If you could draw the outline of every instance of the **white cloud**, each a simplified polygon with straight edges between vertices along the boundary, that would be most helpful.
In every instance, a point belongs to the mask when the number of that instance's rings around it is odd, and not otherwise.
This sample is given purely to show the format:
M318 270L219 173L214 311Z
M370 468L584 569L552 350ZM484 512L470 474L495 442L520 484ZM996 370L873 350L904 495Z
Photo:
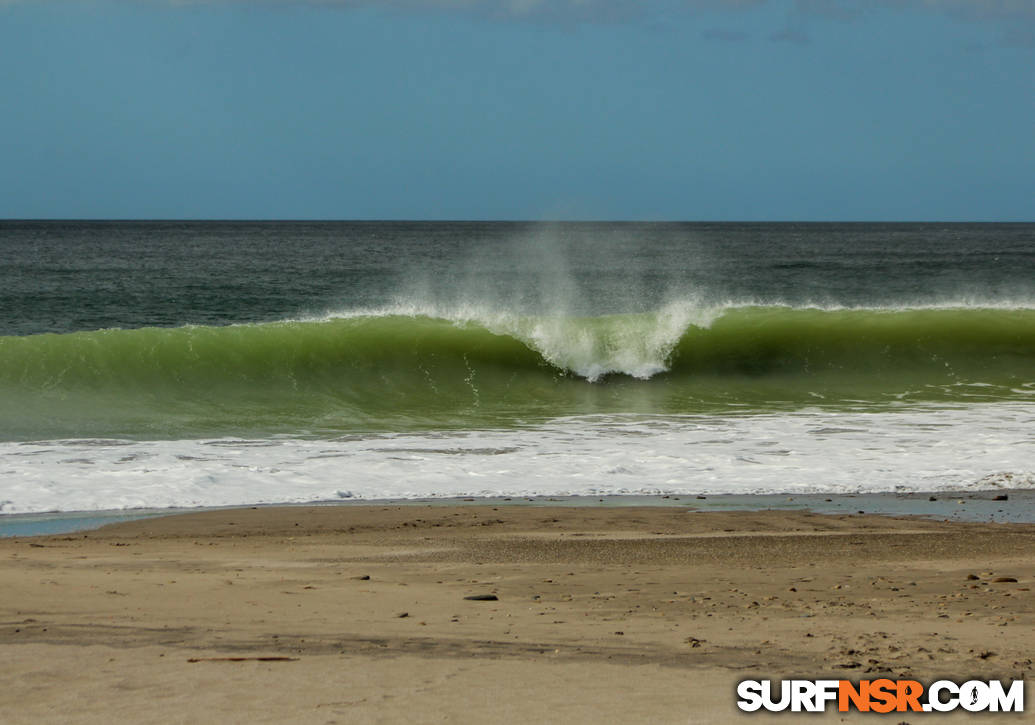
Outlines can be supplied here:
M1002 41L1006 44L1035 46L1035 0L795 0L795 9L804 16L809 14L850 21L864 14L882 11L905 10L943 14L967 22L987 22L999 27Z
M268 4L304 4L329 7L354 8L360 7L468 13L499 20L575 23L614 23L661 16L675 11L744 12L763 6L786 7L789 16L822 18L848 23L865 14L905 10L946 14L964 21L982 21L998 25L1007 44L1035 46L1035 0L137 0L137 2L165 3L181 5L258 2ZM0 0L0 6L20 3L53 2L57 0Z

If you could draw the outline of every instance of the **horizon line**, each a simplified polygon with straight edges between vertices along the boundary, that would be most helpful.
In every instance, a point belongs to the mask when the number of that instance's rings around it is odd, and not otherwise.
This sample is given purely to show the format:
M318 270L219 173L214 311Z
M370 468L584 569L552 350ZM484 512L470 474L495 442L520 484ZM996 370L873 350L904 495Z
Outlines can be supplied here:
M410 223L460 223L541 224L1033 224L1035 220L978 218L974 219L617 219L605 219L589 218L582 219L458 218L376 218L284 217L280 218L242 217L0 217L0 223L135 223Z

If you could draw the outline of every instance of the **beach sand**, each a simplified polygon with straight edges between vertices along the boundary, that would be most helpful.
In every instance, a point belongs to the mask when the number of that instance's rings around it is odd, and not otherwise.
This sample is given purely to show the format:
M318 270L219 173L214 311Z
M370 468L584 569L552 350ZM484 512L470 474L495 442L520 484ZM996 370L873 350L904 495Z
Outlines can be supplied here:
M1030 677L1035 649L1035 525L950 522L868 515L823 515L800 511L702 512L670 507L352 506L236 508L140 520L75 534L0 539L0 720L6 723L239 723L272 722L327 723L540 722L560 723L887 722L1022 722L1029 714L875 714L773 715L738 713L734 685L742 679L798 678L956 680Z

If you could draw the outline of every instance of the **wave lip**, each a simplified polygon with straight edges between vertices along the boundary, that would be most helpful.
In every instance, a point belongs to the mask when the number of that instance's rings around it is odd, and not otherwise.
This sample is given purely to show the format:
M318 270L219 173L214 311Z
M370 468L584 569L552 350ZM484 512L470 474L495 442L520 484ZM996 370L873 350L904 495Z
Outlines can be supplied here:
M671 304L655 312L633 315L611 315L596 317L527 317L491 319L485 322L487 328L496 334L510 336L523 342L542 356L544 360L557 368L571 372L593 383L608 375L621 374L644 380L668 370L672 352L691 325L705 327L712 321L707 311L696 310L685 304Z

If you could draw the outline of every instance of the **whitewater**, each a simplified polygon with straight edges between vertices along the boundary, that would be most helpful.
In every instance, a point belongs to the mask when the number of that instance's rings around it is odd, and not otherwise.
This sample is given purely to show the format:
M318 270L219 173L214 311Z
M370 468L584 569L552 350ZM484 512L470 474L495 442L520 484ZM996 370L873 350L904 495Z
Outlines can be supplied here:
M1035 410L1031 405L1015 404L1006 406L938 407L881 413L832 413L812 408L790 414L716 417L582 416L519 429L352 436L327 440L221 438L208 440L142 441L92 439L0 444L0 463L6 479L0 513L75 511L403 498L591 496L643 494L690 495L737 493L837 493L970 491L1035 487L1032 457Z

